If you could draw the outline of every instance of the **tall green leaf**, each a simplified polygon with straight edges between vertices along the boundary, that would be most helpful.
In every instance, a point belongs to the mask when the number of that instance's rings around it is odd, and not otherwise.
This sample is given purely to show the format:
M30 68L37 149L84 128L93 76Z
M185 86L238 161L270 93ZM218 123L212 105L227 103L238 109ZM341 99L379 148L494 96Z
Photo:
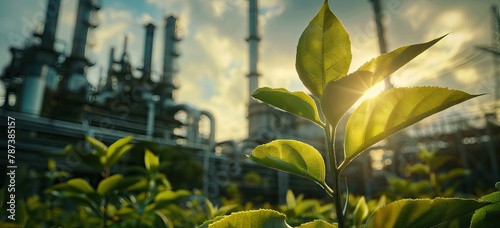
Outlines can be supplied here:
M322 7L303 32L299 40L296 57L296 69L301 80L311 93L320 99L324 88L328 82L339 79L347 74L352 59L350 39L349 35L342 24L335 15L331 12L327 1L325 1Z
M322 97L321 98L321 105L323 113L330 124L335 127L340 120L354 104L366 91L369 87L371 72L357 71L338 80L329 82L326 86Z
M85 136L86 141L90 143L95 150L97 151L99 156L105 156L108 149L108 148L105 144L98 140L94 138L89 136Z
M111 145L110 146L106 154L106 166L109 168L113 166L122 156L130 150L133 146L129 144L132 140L134 136L128 136L118 140Z
M245 211L233 213L227 216L208 225L208 227L212 228L216 228L221 227L221 228L234 227L267 227L282 228L286 228L291 227L286 224L285 220L286 216L283 214L272 210L261 209L259 210Z
M286 201L287 207L288 209L292 209L295 208L297 203L296 200L295 196L292 190L290 189L288 189L286 196Z
M364 196L361 196L357 203L355 208L353 212L353 219L355 227L359 227L363 224L364 220L368 217L369 209Z
M393 51L379 56L366 63L360 67L357 71L365 71L373 73L370 78L371 79L366 81L371 83L366 85L370 88L377 83L383 80L390 75L413 59L420 54L432 46L446 36L445 35L428 42L411 45L401 47Z
M317 107L315 102L310 96L303 92L299 91L295 92L291 92L283 88L279 88L275 89L266 87L261 88L253 92L252 97L257 99L293 114L311 121L321 126L325 126L320 119Z
M146 149L145 154L144 161L146 169L149 173L155 173L158 171L159 165L159 158L148 149Z
M460 91L437 87L416 87L414 88L397 88L389 90L372 99L365 100L354 112L347 122L345 141L345 159L339 168L342 169L355 157L370 146L391 135L433 114L452 106L477 96Z
M109 194L113 192L114 190L118 189L121 185L121 181L123 180L123 176L119 174L115 174L104 179L99 183L97 188L97 192L100 196L104 196Z
M252 152L249 158L255 162L262 165L308 178L316 182L326 189L329 189L325 182L325 166L324 161L321 155L314 147L296 140L276 140L269 143L257 146Z
M430 227L464 216L469 216L476 210L490 204L486 202L480 202L471 199L451 198L438 198L434 199L409 199L396 201L374 212L369 218L365 227L403 227L407 228L418 227Z

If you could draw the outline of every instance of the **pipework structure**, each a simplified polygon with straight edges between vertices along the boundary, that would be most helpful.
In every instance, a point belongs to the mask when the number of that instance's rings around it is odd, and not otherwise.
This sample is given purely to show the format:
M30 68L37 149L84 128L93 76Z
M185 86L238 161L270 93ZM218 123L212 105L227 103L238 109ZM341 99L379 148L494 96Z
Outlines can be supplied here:
M103 64L99 84L95 87L91 86L87 79L87 70L95 66L95 62L88 56L89 38L93 30L98 28L97 24L96 13L102 7L99 0L79 0L71 50L66 57L56 36L61 0L48 0L43 34L33 34L23 47L11 47L12 60L0 76L6 91L3 104L0 104L0 117L13 116L18 122L16 138L20 144L16 146L19 153L18 161L27 164L46 164L39 152L52 151L61 151L66 145L84 140L84 135L94 136L108 145L123 136L134 135L135 140L154 141L163 146L170 146L196 152L212 150L215 143L215 119L211 113L183 104L176 103L173 94L177 87L174 82L174 76L177 72L175 61L179 55L176 49L176 43L180 40L177 36L176 25L177 18L170 16L165 18L163 72L156 78L153 61L155 26L152 22L145 25L144 52L142 67L133 66L127 49L131 41L125 36L123 42L123 52L118 57L114 47L110 48L108 62ZM7 158L0 154L0 162ZM7 123L0 123L2 127Z

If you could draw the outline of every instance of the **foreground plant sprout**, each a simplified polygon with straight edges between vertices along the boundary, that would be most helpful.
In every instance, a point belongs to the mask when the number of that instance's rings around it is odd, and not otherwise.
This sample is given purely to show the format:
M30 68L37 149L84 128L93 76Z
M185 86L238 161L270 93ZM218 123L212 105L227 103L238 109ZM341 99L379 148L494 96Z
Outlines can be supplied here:
M326 167L323 157L314 147L296 140L278 140L256 147L249 156L251 160L264 166L298 175L309 179L319 184L333 199L336 211L337 223L331 224L325 221L319 220L304 224L299 227L345 227L345 214L343 206L340 175L350 162L372 145L413 124L433 114L477 96L462 91L438 87L393 88L371 99L365 100L354 110L347 123L344 138L344 160L338 163L334 144L339 121L367 90L384 79L442 39L444 35L428 42L401 47L389 53L379 56L364 64L357 70L348 74L352 57L349 35L337 17L331 12L327 0L322 7L303 32L298 42L296 58L296 69L301 81L312 94L314 98L303 92L291 92L283 88L259 88L252 94L254 98L313 122L324 129L328 145L328 158L331 174L326 175ZM370 215L365 210L355 209L354 224L363 224L367 227L426 227L467 222L473 226L487 226L495 223L494 219L490 216L488 221L488 213L498 213L500 209L500 192L496 192L479 200L455 198L415 199L400 200L380 208ZM209 221L199 227L290 227L286 222L286 215L270 210L255 210L235 213ZM327 175L332 177L333 186L329 186L324 179ZM321 110L316 104L315 99L320 100ZM484 214L478 215L483 210Z

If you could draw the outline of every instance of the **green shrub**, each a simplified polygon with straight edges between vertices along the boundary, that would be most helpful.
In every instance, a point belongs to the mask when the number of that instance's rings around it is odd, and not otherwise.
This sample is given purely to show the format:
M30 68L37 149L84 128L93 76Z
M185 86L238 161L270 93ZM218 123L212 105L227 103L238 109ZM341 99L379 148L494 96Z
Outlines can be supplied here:
M342 24L330 10L326 0L323 6L305 29L298 42L296 60L296 69L301 81L312 94L313 98L303 92L291 92L283 88L260 88L253 92L252 97L313 122L324 129L328 147L327 151L330 174L326 174L326 167L323 156L313 147L297 140L277 140L256 147L248 158L262 165L308 178L321 186L333 199L336 213L337 223L331 224L323 220L317 220L311 223L304 223L299 227L345 227L346 223L345 217L346 213L342 198L340 173L348 166L350 162L372 145L409 126L433 114L477 96L460 91L438 87L395 88L388 90L374 98L363 101L354 111L347 122L344 138L344 150L342 161L335 150L336 130L341 119L366 91L442 39L444 36L425 43L405 46L375 58L361 66L358 70L348 74L351 61L351 47L349 35ZM477 209L482 210L493 203L498 203L495 195L490 201L458 198L410 199L396 201L385 206L379 204L372 214L363 196L359 199L352 214L353 225L357 227L364 225L368 227L429 227L455 221L471 220L471 216ZM283 214L276 211L263 210L243 211L207 222L199 227L290 227L286 219L294 210L288 210ZM333 187L326 183L326 176L332 177ZM314 98L318 100L321 107L317 107Z

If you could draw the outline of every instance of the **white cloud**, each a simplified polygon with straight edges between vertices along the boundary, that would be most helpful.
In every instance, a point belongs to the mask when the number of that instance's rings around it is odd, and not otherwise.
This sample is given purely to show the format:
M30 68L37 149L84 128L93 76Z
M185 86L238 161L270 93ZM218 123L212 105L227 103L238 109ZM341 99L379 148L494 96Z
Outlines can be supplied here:
M479 78L477 71L475 68L467 68L465 69L456 71L455 74L455 78L460 82L466 84L471 84L476 82Z

